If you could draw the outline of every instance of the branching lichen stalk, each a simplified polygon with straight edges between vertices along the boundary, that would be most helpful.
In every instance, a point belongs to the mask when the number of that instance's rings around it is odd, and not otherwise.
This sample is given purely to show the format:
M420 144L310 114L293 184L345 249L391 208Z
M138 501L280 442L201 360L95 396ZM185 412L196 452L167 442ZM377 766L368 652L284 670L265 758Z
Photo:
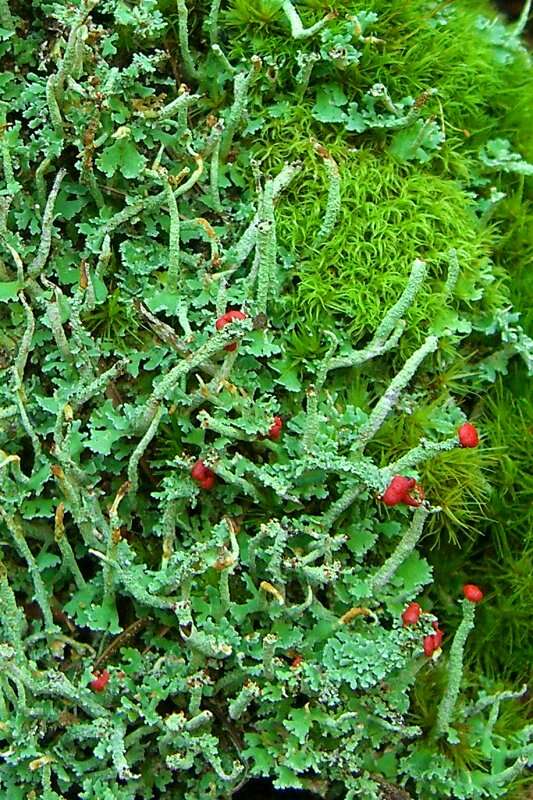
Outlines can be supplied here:
M248 93L253 76L261 67L261 59L254 55L251 60L252 64L249 72L241 72L236 75L234 79L234 100L226 120L225 121L225 129L222 138L220 152L222 161L226 159L231 147L234 135L246 109L248 97Z
M292 38L299 39L305 39L311 37L325 26L327 22L334 18L335 14L331 13L326 15L323 19L308 28L304 28L300 17L291 0L283 0L282 9L290 22Z
M53 621L53 617L48 597L48 593L44 585L38 565L26 541L24 531L21 520L16 516L11 515L0 505L0 517L2 518L13 538L16 548L26 563L33 582L35 594L35 598L42 611L44 619L46 632L51 633L55 632L57 628Z
M37 253L28 268L28 276L33 277L38 276L44 268L50 252L53 228L54 208L55 202L63 180L66 174L66 170L62 168L58 172L55 178L45 206L42 223L41 238Z
M463 610L463 618L455 634L450 650L448 662L448 681L446 689L438 708L435 731L437 735L443 735L447 732L453 717L463 675L463 664L464 648L470 631L474 628L475 610L475 604L465 598L462 602Z
M178 33L183 65L185 73L189 79L198 80L198 72L193 60L190 50L189 42L188 19L188 13L186 0L177 0L178 22Z
M374 576L371 583L371 588L373 593L378 593L391 579L408 556L412 553L422 534L425 521L429 513L429 508L423 505L414 512L410 526L393 552Z
M402 392L414 375L423 360L438 348L438 338L434 336L428 336L423 344L406 362L400 371L391 382L389 386L373 409L368 420L360 430L357 445L362 450L378 431L391 411L395 406Z
M321 227L318 233L318 239L325 239L329 237L335 227L341 206L341 191L340 172L337 164L327 149L322 145L317 142L313 142L314 150L322 157L328 173L329 185L326 209L323 219Z
M272 289L275 276L276 264L276 226L273 201L273 181L267 181L262 197L261 206L261 214L257 229L258 240L259 266L257 278L257 293L256 306L258 314L266 314L269 293Z

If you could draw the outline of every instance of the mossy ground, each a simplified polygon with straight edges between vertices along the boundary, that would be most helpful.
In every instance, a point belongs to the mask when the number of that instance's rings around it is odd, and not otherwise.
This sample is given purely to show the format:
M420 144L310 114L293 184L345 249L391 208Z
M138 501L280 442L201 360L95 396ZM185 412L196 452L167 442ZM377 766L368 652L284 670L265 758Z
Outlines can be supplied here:
M313 120L312 108L320 74L304 96L294 93L283 69L271 71L271 97L287 103L280 113L268 114L249 139L252 154L274 173L283 161L303 160L304 170L277 205L278 237L282 250L296 255L292 264L293 290L286 295L284 320L290 343L289 356L296 361L323 351L322 330L330 324L348 329L355 343L363 341L403 290L412 260L419 256L428 262L430 279L407 316L408 331L388 368L369 366L355 382L347 372L338 376L342 400L366 408L381 394L394 367L407 356L445 305L469 316L484 289L482 307L489 312L512 301L526 324L532 320L531 285L527 268L533 254L531 183L514 176L490 176L495 185L507 194L488 221L477 218L471 193L479 181L478 149L492 137L509 138L514 148L531 160L533 151L530 135L533 75L520 55L515 62L499 63L495 58L495 39L476 27L481 3L458 4L370 0L364 5L379 15L373 32L382 42L365 44L360 64L336 76L351 97L359 97L377 80L385 84L393 97L418 96L432 86L439 92L427 105L446 133L446 143L428 164L401 163L390 154L388 134L372 132L359 136ZM441 505L442 513L434 518L422 545L435 568L435 582L430 598L446 626L448 641L459 620L454 601L464 580L475 580L485 589L487 601L480 609L475 633L469 641L469 664L477 683L480 673L518 681L526 678L532 650L525 634L529 619L533 550L529 507L531 459L527 443L533 423L523 372L513 363L510 375L485 392L469 385L469 371L476 347L452 336L439 356L429 361L416 386L414 412L384 426L372 450L399 457L424 435L435 409L453 393L482 431L483 446L476 451L456 450L442 455L426 466L420 477L433 503ZM277 0L235 0L223 16L231 59L260 50L283 62L311 45L291 40ZM341 169L341 213L329 240L317 241L324 210L326 175L321 159L312 151L311 135L325 143ZM92 330L110 340L138 335L135 318L117 291L110 294L101 314L94 314ZM417 688L413 721L429 728L435 717L434 694L442 695L442 671L426 671ZM454 299L445 296L446 254L451 246L457 250L462 271ZM513 703L498 725L515 730L529 711L523 704ZM306 23L314 22L330 5L319 0L298 4ZM475 769L479 754L455 749L456 762ZM335 4L341 13L358 12L361 4L348 0ZM191 9L191 28L199 35L200 14ZM174 23L175 5L163 1L160 6ZM197 3L197 12L205 12L208 2ZM216 109L216 90L209 101ZM490 269L495 280L485 284Z

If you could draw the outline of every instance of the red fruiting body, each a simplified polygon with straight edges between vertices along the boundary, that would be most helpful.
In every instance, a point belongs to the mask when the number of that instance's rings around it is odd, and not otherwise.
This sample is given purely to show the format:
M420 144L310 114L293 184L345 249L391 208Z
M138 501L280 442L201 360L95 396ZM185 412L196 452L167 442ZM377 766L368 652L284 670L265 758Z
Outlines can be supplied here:
M463 592L466 599L473 603L478 603L484 598L484 594L479 587L473 584L465 584L463 587Z
M403 626L411 625L415 625L418 621L422 610L419 604L415 602L411 602L407 607L401 616L402 616Z
M408 478L404 476L394 476L381 498L384 503L389 506L393 506L402 503L414 507L420 506L425 497L424 491L414 478ZM416 498L411 495L412 491L416 493Z
M205 490L209 491L214 487L216 480L215 474L211 473L199 482L200 487Z
M438 626L438 622L433 622L432 624L435 631L434 634L427 635L423 640L423 645L424 653L427 657L431 657L433 654L441 645L443 637L443 631L440 630Z
M298 654L293 659L291 664L291 668L295 669L299 667L303 661L303 656Z
M462 447L473 448L479 444L479 436L476 427L470 423L463 423L458 430L459 442Z
M411 496L410 494L406 494L403 501L406 505L417 508L420 506L425 498L425 493L423 489L416 481L413 490L416 494L416 497Z
M191 470L191 477L196 481L200 481L204 479L209 472L202 460L196 461Z
M433 622L432 625L436 633L434 634L433 635L436 641L436 646L439 647L441 645L444 633L443 631L439 629L439 626L438 622Z
M427 635L423 640L423 645L424 653L426 657L431 657L435 651L439 647L436 643L435 636L433 635Z
M283 422L280 416L275 416L274 421L269 430L267 436L272 440L276 441L280 438L283 426Z
M96 677L89 683L89 687L96 692L103 692L110 678L110 673L106 670L100 671L96 671L92 674Z
M236 320L243 320L247 318L247 315L242 312L238 310L232 310L227 312L218 319L217 319L215 324L216 330L220 330L230 323ZM223 348L227 351L234 351L237 347L237 343L230 343Z
M416 481L413 479L402 476L394 476L382 497L383 502L387 505L393 506L403 502L403 499L407 492L414 488Z
M208 490L212 489L215 483L216 479L215 473L210 469L199 459L193 466L191 470L191 476L204 490Z

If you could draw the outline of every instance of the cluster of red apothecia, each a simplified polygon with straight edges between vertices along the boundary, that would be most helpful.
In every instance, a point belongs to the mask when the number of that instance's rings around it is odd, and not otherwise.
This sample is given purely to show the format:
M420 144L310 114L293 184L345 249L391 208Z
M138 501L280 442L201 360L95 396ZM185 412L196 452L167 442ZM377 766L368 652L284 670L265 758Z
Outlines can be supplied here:
M195 482L197 482L201 488L207 491L211 490L214 486L216 482L216 475L210 468L206 466L202 460L197 460L191 469L191 476ZM221 330L227 325L237 320L243 320L248 317L244 312L237 310L230 310L216 320L215 326L217 330ZM281 436L283 426L283 422L281 416L275 416L271 425L267 432L266 436L273 441L278 441ZM224 349L231 352L237 348L237 343L229 343Z
M403 476L394 476L381 498L382 502L389 506L394 506L400 504L404 504L413 507L419 507L425 498L424 491L414 478L410 478Z
M435 651L439 648L442 642L444 632L440 630L438 621L432 623L435 633L425 636L423 640L423 649L425 656L431 657ZM423 613L421 606L416 602L411 602L404 611L401 616L404 627L411 625L416 625L420 617ZM110 679L110 675L109 670L93 671L94 679L89 683L89 687L95 692L99 693L104 691ZM482 600L484 595L481 589L476 584L465 584L463 587L463 594L468 601L474 603L478 603ZM291 663L291 668L297 668L303 663L303 656L298 654L293 659ZM124 677L124 673L120 673L121 677Z
M230 310L216 320L215 326L217 331L223 329L226 325L238 320L243 320L247 318L247 315L241 311L237 310ZM227 351L234 351L237 347L237 343L230 343L223 348Z
M393 506L401 504L407 505L413 507L419 507L425 499L425 494L423 488L417 483L415 479L406 476L398 475L393 477L389 485L381 497L382 502L389 506ZM479 435L474 425L470 423L465 423L458 428L458 437L461 448L475 448L479 443Z
M423 649L425 656L431 657L434 652L440 648L442 642L444 631L440 630L438 621L434 621L432 625L435 632L424 637L423 642ZM411 602L406 608L401 616L404 627L411 625L416 625L423 611L418 602ZM484 594L480 588L474 584L465 584L463 587L463 594L467 601L474 603L479 603L483 598Z
M199 484L200 488L209 491L215 486L216 480L216 475L210 468L206 466L202 460L197 460L191 469L190 473L193 480ZM275 441L279 440L282 432L283 424L281 417L275 416L272 424L267 433L268 438Z
M191 470L191 477L199 484L202 489L209 491L214 487L216 480L215 473L200 460L196 461Z
M110 674L108 670L104 670L102 671L97 671L93 672L94 678L89 684L89 686L93 691L98 693L104 691L108 683L110 678Z

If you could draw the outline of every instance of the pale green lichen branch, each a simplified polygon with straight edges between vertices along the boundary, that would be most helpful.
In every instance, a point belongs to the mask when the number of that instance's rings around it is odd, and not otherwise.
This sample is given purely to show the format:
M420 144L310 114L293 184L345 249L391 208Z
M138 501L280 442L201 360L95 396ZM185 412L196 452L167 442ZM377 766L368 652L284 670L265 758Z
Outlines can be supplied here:
M322 59L318 53L305 53L299 50L296 58L300 68L296 76L296 80L298 87L299 96L303 97L308 87L314 65Z
M211 0L211 7L205 25L209 35L209 40L212 47L218 43L218 18L221 2L221 0Z
M324 239L329 237L335 226L340 211L341 203L341 191L340 174L338 166L328 150L322 145L316 141L312 140L313 147L316 153L323 159L328 175L329 183L327 203L325 212L321 227L318 233L318 239Z
M114 572L114 577L115 581L122 583L124 589L131 594L132 597L140 603L149 607L156 608L163 610L174 610L179 598L171 596L165 597L159 597L150 593L140 585L137 577L122 566L118 561L114 561L108 558L105 554L98 550L90 548L88 552L109 566Z
M77 409L94 397L102 393L106 388L109 383L119 376L123 374L126 368L129 363L129 359L123 358L115 363L113 366L95 378L92 382L85 386L81 386L76 389L72 396L72 403L73 409Z
M221 137L224 129L224 125L223 120L221 120L214 126L219 132L219 136L216 138L211 157L210 166L210 192L214 210L219 213L222 211L222 206L220 197L219 184L220 158Z
M52 126L56 135L62 139L64 134L62 117L55 91L55 77L52 73L48 79L46 85L46 97Z
M28 273L29 277L35 277L40 274L46 263L50 252L53 228L54 211L55 201L60 190L61 184L66 174L66 170L62 167L58 172L55 178L44 209L42 224L40 243L35 257L30 264L28 268Z
M229 703L228 712L230 719L235 720L239 719L246 711L250 705L261 693L261 688L255 683L251 681L245 684L237 696Z
M527 745L524 749L522 753L511 766L499 772L489 775L482 775L480 781L483 787L489 790L494 790L505 786L509 786L514 779L519 776L526 766L530 766L533 762L533 745ZM493 794L492 796L498 796Z
M320 419L318 412L318 404L319 396L325 382L331 359L338 345L337 337L330 331L325 331L324 334L330 341L328 349L318 369L315 384L309 387L307 393L306 421L304 431L302 443L304 452L311 453L319 429Z
M188 10L185 0L177 0L178 22L178 36L184 70L188 78L198 80L199 74L192 57L189 45L188 18Z
M296 39L304 39L312 36L319 31L331 20L335 18L336 14L332 12L328 14L321 20L308 28L304 28L300 17L291 0L283 0L282 9L289 21L291 28L291 35Z
M138 487L138 464L144 453L154 437L156 433L162 416L165 409L161 405L157 410L155 415L143 437L131 455L128 465L128 479L131 485L131 490L132 494L136 494Z
M54 622L47 591L43 582L38 565L26 541L21 519L19 517L11 515L0 505L0 515L8 529L13 539L16 548L23 559L25 560L34 585L35 598L43 614L46 632L51 634L57 631L58 629Z
M44 176L49 169L52 163L52 159L46 156L40 163L35 172L35 180L39 205L44 209L46 202L46 190Z
M515 28L514 32L515 36L521 36L524 32L528 23L530 13L532 4L532 0L526 0L523 7Z
M229 61L227 57L220 46L216 43L212 44L211 48L214 54L219 58L223 65L230 74L235 74L235 68Z
M405 288L397 302L392 306L386 314L375 333L370 346L379 347L384 344L391 335L399 322L407 310L412 304L426 277L427 273L426 263L416 258L412 265L410 274Z
M83 589L87 585L79 567L73 550L67 538L63 520L64 508L64 504L60 503L56 509L54 529L54 539L61 553L64 566L70 571L79 590Z
M479 713L489 706L498 705L505 700L516 699L520 698L528 691L528 684L523 684L521 688L518 691L510 690L503 691L496 694L485 697L481 699L470 707L465 709L463 713L463 717L466 718L473 716Z
M458 258L457 251L455 248L451 248L448 253L448 263L449 263L447 279L444 288L444 293L449 297L453 296L460 273L460 264Z
M237 243L229 250L223 261L230 264L236 269L244 262L254 248L257 238L257 228L261 218L259 209L252 221L248 226ZM301 168L301 162L294 162L290 164L286 164L276 177L272 179L272 197L274 201L285 188L287 188Z
M183 93L179 94L179 96L163 107L159 112L156 119L160 122L171 118L176 114L185 109L185 110L195 101L201 98L201 94L191 94L187 88Z
M202 346L170 371L163 380L161 380L153 390L140 417L139 424L140 428L147 428L150 424L162 399L168 396L179 382L192 371L199 367L214 354L222 350L224 346L234 340L240 339L251 327L250 319L236 321L217 332Z
M222 138L220 151L222 160L225 160L231 148L234 135L246 109L249 89L254 76L261 68L262 62L259 57L254 55L251 59L251 69L247 72L239 72L234 79L234 99L225 122L225 129Z
M27 625L25 618L17 603L15 595L10 585L8 577L8 572L4 563L0 558L0 620L4 637L7 642L13 647L19 656L23 651L23 647L22 638Z
M29 306L22 291L19 295L19 299L24 309L26 317L26 328L22 339L20 343L18 353L15 360L15 368L18 374L20 381L22 381L26 364L29 354L32 340L35 329L35 319L31 307Z
M412 304L427 274L426 263L416 258L413 263L407 284L399 299L386 314L375 333L370 343L362 350L349 353L331 360L329 369L335 369L359 366L367 361L383 354L397 345L405 327L405 323L402 318L406 311Z
M263 639L263 673L266 680L272 680L274 677L274 655L278 639L276 635L272 634L267 634Z
M14 365L12 371L14 390L14 398L18 408L23 427L31 440L35 457L34 470L36 469L42 454L42 448L39 438L32 425L25 407L26 395L18 371Z
M476 604L464 598L462 602L463 610L463 618L456 632L451 646L448 663L448 680L447 687L439 705L435 729L438 736L447 733L453 716L459 692L463 674L463 660L465 644L470 632L474 627L475 611Z
M17 279L21 287L23 286L24 282L24 266L19 254L6 240L4 244L7 248L11 254L15 263L17 270Z
M15 179L8 139L6 135L7 131L7 112L10 106L6 103L0 100L0 147L2 154L4 177L7 191L10 196L15 195L21 187Z
M436 350L438 346L438 338L434 336L428 336L423 344L406 362L400 371L395 377L372 411L368 420L361 429L358 436L357 449L363 449L381 427L387 417L397 403L402 392L414 375L422 362L428 355Z
M56 300L49 303L46 310L46 315L57 345L59 351L66 364L74 365L75 361L74 355L71 351L66 335L61 322L61 317L59 307L58 299L56 296Z
M198 181L203 173L204 165L203 157L199 154L191 150L188 151L195 161L195 168L186 182L177 188L174 194L176 198L177 198L187 193ZM153 198L150 204L150 208L158 206L155 202L156 198Z
M330 507L319 520L320 528L325 532L329 532L335 522L342 513L350 507L353 503L363 492L364 489L359 483L347 489Z
M257 227L257 244L259 256L259 264L257 278L257 286L256 309L258 314L266 314L269 294L272 290L276 267L276 254L277 250L276 227L273 200L273 183L270 179L266 184L262 195L260 213L260 220Z
M373 593L379 592L391 579L408 556L412 553L422 534L424 525L430 511L429 507L423 504L414 512L412 521L408 529L399 543L391 555L373 577L371 583L371 589Z
M179 213L176 199L169 183L167 181L165 188L170 218L169 233L169 249L168 260L167 283L167 289L175 294L180 283L181 286L180 263L180 226Z
M114 230L124 223L138 216L143 211L149 212L158 208L167 202L166 189L154 195L143 199L131 205L126 207L112 217L97 231L93 245L98 252L103 246L103 242L105 242L106 236L110 236ZM174 192L176 199L188 191L197 183L203 172L204 165L202 156L192 151L190 151L196 163L195 169L186 182L179 186ZM190 174L189 168L184 168L178 177L183 177Z
M441 452L445 452L453 449L459 446L458 436L439 442L433 442L423 439L419 445L394 462L381 469L381 473L384 483L387 484L394 475L401 475L411 468L423 463L433 456Z
M91 717L108 717L111 713L97 701L90 690L72 684L64 673L58 670L51 670L44 672L38 672L32 662L14 658L15 654L9 645L0 645L0 662L2 666L1 671L19 680L32 694L61 698L81 708Z

